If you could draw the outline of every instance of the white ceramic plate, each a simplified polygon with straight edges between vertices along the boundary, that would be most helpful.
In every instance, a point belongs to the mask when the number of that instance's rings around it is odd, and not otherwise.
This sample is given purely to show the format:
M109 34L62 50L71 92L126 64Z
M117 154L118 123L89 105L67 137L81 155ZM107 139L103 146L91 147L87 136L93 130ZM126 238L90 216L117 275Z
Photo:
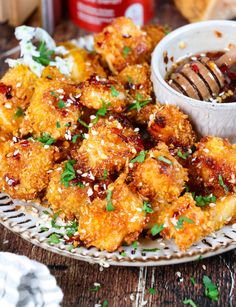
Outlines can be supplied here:
M42 232L40 228L44 222L42 212L45 208L35 203L24 202L16 200L12 200L6 193L0 193L0 222L6 227L26 240L49 251L65 256L92 263L98 263L104 266L114 265L131 266L154 266L176 264L196 260L202 255L203 258L213 256L236 248L236 231L230 226L226 226L214 234L205 238L201 241L193 245L190 249L185 252L181 252L177 247L173 241L169 241L162 239L154 240L141 240L135 253L132 247L123 247L127 256L123 256L118 252L109 253L104 251L102 253L95 248L89 248L81 247L75 248L71 251L68 250L70 246L64 242L58 244L52 245L48 242L48 237L57 230L52 228L48 231ZM155 249L159 250L152 252L143 252L143 249Z

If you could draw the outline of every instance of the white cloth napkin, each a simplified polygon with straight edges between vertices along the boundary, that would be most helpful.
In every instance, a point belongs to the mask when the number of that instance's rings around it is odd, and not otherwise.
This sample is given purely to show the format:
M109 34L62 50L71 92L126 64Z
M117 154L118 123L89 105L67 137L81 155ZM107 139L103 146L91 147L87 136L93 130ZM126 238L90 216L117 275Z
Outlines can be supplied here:
M5 252L0 252L0 306L9 307L55 307L60 306L63 296L61 289L57 286L55 277L52 276L46 266L30 259L24 256L21 256Z

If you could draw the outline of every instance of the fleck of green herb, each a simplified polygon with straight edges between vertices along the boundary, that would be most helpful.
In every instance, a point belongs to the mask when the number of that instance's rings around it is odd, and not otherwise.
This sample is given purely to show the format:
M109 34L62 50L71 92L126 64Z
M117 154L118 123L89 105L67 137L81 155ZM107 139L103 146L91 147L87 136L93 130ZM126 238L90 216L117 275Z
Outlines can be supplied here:
M219 183L224 189L225 193L228 193L229 191L228 187L227 186L224 182L223 178L220 174L218 177L219 181Z
M102 305L102 307L107 307L108 305L108 301L106 300L105 299Z
M75 144L77 140L80 136L80 134L76 134L78 135L74 135L72 138L72 143L74 143Z
M61 128L60 122L57 121L56 123L56 127L59 128Z
M67 123L63 126L66 127L70 127L72 125L69 123Z
M131 163L143 163L145 159L147 152L147 150L144 150L140 152L138 156L137 156L133 159L129 162Z
M163 156L158 156L158 160L165 163L169 165L172 165L173 164L172 161L171 161Z
M47 78L51 80L52 80L52 76L49 74L45 77Z
M199 255L197 259L195 260L200 261L203 259L202 255Z
M49 228L45 227L40 227L40 231L45 232L49 230Z
M152 208L150 203L146 201L144 201L143 206L143 211L146 213L153 213L154 212Z
M132 77L128 76L127 77L128 81L131 85L133 82L133 81Z
M154 237L155 236L161 232L164 228L164 224L158 225L159 224L155 224L151 229L151 233Z
M94 287L89 289L90 292L97 292L101 289L101 285L96 283L95 283Z
M84 121L80 119L80 118L79 116L78 121L79 123L88 129L90 129L90 128Z
M118 97L119 95L119 91L117 91L115 87L112 85L111 86L111 95L114 97Z
M23 116L24 114L23 109L21 107L17 107L17 109L15 113L13 118L15 119Z
M105 180L106 180L108 176L108 170L106 169L104 169L102 178L100 179Z
M86 186L81 182L78 182L77 185L78 187L83 188Z
M57 234L54 233L50 235L48 241L48 242L52 244L56 244L60 243L60 238L61 236Z
M215 203L217 198L212 194L211 194L207 196L195 196L194 198L196 202L196 206L201 207L203 207L209 204L210 203Z
M145 248L141 250L143 251L141 252L155 252L161 250L157 248L147 249L149 248Z
M121 251L121 256L124 257L126 257L126 253L123 251L122 253Z
M204 275L203 280L204 285L205 289L205 295L211 299L213 301L217 301L219 296L219 292L217 287L208 276Z
M153 288L149 288L148 290L151 295L155 295L156 294L156 290Z
M64 101L60 99L58 102L58 108L61 109L65 107L65 102Z
M170 33L171 31L171 27L169 25L165 25L163 29L165 34L166 35Z
M58 95L55 91L51 91L50 94L55 97L58 97Z
M144 100L142 95L139 93L136 94L136 99L132 104L128 106L127 110L128 112L134 109L137 109L137 111L140 111L142 107L143 107L152 101L150 100L152 99L148 99Z
M124 46L123 51L123 57L126 59L127 58L130 51L130 48L126 46Z
M138 247L138 242L136 241L135 240L132 244L133 249L135 249L135 251Z
M53 50L48 50L46 46L46 43L42 41L37 49L38 52L39 50L39 56L33 56L34 62L35 60L38 64L39 63L44 66L48 66L52 60L53 62L52 54L53 56L54 52Z
M184 216L180 217L175 227L177 230L178 228L178 230L183 228L183 223L184 221L188 223L193 224L194 222L194 221Z
M190 280L193 285L197 284L196 283L195 279L193 278L195 277L190 277Z
M49 133L45 132L43 132L41 136L41 137L36 138L39 142L44 143L46 145L52 145L55 141L55 139L51 137Z
M75 160L68 160L64 165L64 170L62 174L61 175L61 182L67 189L69 186L70 181L76 178L76 174L74 169L73 166L76 163Z
M78 230L78 223L77 221L73 221L70 225L65 226L67 236L69 237L73 237L74 235Z
M188 151L184 153L183 153L179 150L178 149L177 156L179 157L185 160L186 160L190 153L189 151Z
M193 300L191 299L185 299L183 302L183 304L192 306L193 307L197 307L197 306Z
M45 210L42 211L42 212L47 215L51 214L50 213L49 211Z
M106 199L107 203L106 208L107 211L113 211L116 209L113 207L112 200L112 192L111 190L107 190L107 195Z
M107 111L107 106L110 104L106 104L105 101L102 101L102 106L96 113L96 117L93 121L92 123L93 125L97 123L99 119L99 115L100 116L104 117L106 114L108 110Z

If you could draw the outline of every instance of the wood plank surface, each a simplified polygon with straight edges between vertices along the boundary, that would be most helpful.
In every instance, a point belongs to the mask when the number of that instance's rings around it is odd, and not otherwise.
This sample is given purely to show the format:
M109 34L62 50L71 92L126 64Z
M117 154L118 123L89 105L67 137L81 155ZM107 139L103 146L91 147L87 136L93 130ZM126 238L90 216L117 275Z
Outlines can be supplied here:
M28 256L29 258L34 259L47 265L52 273L55 277L64 294L63 306L68 307L88 307L108 301L108 306L119 307L126 307L156 306L167 307L184 306L183 301L186 298L191 298L197 305L202 307L213 306L236 306L235 272L236 268L236 255L235 251L229 252L212 258L185 264L161 267L150 267L136 268L116 267L102 268L98 265L94 265L57 255L46 251L27 242L0 225L1 238L0 243L0 250ZM175 9L170 1L160 1L156 9L156 16L155 21L170 25L173 29L186 23L186 22ZM63 21L56 29L54 37L59 41L72 38L85 33L68 21ZM15 30L5 25L0 25L0 54L17 45L13 34ZM204 290L202 281L203 275L208 275L219 286L220 296L218 302L212 302L204 296ZM101 289L95 293L88 290L93 287L93 282L97 282L102 285ZM155 288L157 292L155 295L150 295L148 288ZM194 277L197 283L194 287L189 278ZM1 62L0 71L1 73L5 68Z

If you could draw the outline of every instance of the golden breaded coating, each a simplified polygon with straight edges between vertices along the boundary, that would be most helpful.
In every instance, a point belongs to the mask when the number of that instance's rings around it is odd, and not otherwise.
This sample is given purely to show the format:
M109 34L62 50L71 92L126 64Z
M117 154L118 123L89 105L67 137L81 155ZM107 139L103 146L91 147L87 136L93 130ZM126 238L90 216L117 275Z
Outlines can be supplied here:
M149 52L150 53L147 53L145 57L149 63L151 60L151 54L154 49L163 37L165 37L166 33L165 34L165 29L161 26L159 25L149 24L142 27L142 30L146 32L148 37L150 38L151 44L151 48Z
M29 107L26 113L25 119L22 124L21 133L24 134L33 133L33 135L39 137L46 133L50 135L53 139L66 140L71 140L73 134L77 127L77 121L80 114L80 110L76 98L76 87L72 84L65 82L54 81L41 78L36 82L35 92L33 96Z
M185 151L193 145L196 140L196 135L189 120L187 115L180 111L178 107L173 105L157 105L156 109L150 117L148 125L148 131L153 137L156 141L161 141L165 143L172 148L180 148Z
M3 77L0 82L0 126L2 131L13 134L18 134L18 130L24 116L24 112L27 108L29 104L34 91L35 83L37 76L29 70L26 66L20 65L16 67L8 70L6 74Z
M164 228L161 234L164 238L169 239L174 238L177 245L181 250L185 250L189 248L192 244L198 241L203 237L209 233L210 227L209 214L197 207L191 193L186 193L177 200L160 212L156 222L159 225L163 225Z
M135 132L127 119L120 116L111 116L106 118L100 118L97 124L92 126L78 151L77 161L78 160L85 164L85 170L92 170L95 176L102 177L104 170L107 170L108 174L122 170L126 163L138 154L143 148L141 138L137 132Z
M45 148L41 143L30 140L22 140L16 143L10 141L6 142L0 146L0 190L2 190L9 194L12 198L16 198L28 200L36 198L40 192L44 190L47 186L49 181L49 173L53 166L58 153L56 147L52 146L46 146L49 148Z
M124 87L113 79L105 79L94 75L84 82L79 85L79 90L81 94L79 98L80 103L88 108L92 108L97 110L101 108L105 105L108 110L112 110L115 112L120 113L125 110L128 103Z
M158 146L151 150L147 153L145 161L142 163L136 162L133 167L132 174L133 182L131 183L134 188L140 193L144 196L154 200L161 203L169 202L173 201L178 198L181 193L184 189L185 183L188 179L187 170L181 166L175 158L169 153L168 148L164 143L160 143Z
M144 227L146 222L145 214L142 209L143 207L143 200L139 195L131 191L124 181L124 176L120 176L113 184L109 185L106 199L102 199L96 198L91 205L84 206L81 212L78 231L80 235L80 239L84 242L86 246L94 246L101 250L106 250L110 252L116 251L122 243L130 244L137 239ZM112 209L114 211L107 211Z
M85 186L84 178L77 178L75 172L75 177L73 181L72 180L67 188L62 181L62 175L65 171L66 167L65 166L66 162L64 162L59 165L58 164L50 175L50 180L49 184L47 188L47 192L46 197L50 205L55 212L60 210L65 214L67 219L79 218L80 212L82 205L86 205L91 203L90 197L87 195L91 188L90 185Z
M95 36L95 42L94 47L97 53L99 53L107 64L112 72L116 74L130 64L142 63L143 59L142 58L145 54L151 50L151 41L146 32L142 31L134 24L132 20L124 17L121 17L114 20L109 26L105 27L103 31Z
M201 139L201 140L197 145L197 149L193 156L192 160L191 171L192 176L196 185L203 185L208 191L218 196L222 196L230 192L236 192L236 151L230 143L226 139L222 139L217 137L208 136Z
M59 69L53 66L47 66L43 69L42 73L41 78L46 79L48 81L54 81L63 82L72 83L72 82L68 76L62 74L59 70Z

